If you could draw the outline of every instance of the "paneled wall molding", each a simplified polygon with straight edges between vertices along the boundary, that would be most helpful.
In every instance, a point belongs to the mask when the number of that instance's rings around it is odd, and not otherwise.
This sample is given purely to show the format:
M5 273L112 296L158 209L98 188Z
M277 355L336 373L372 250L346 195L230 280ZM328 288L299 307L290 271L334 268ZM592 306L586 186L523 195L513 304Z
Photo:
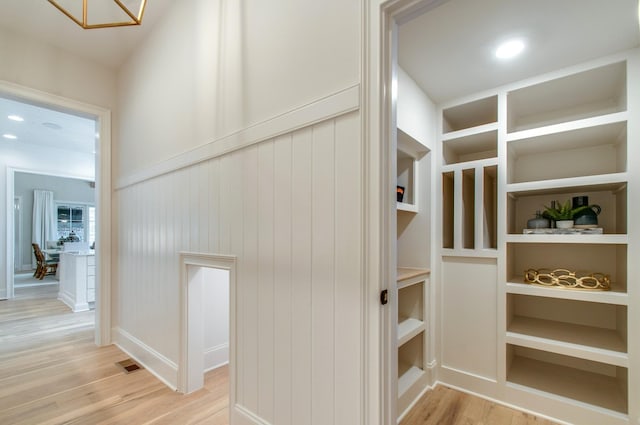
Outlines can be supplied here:
M363 172L360 111L354 111L128 187L115 193L118 220L117 250L118 344L166 381L173 382L173 367L157 353L179 365L188 356L182 351L185 325L184 290L190 272L194 278L188 288L197 292L199 265L207 267L206 253L217 253L213 268L228 268L219 262L237 256L237 275L229 273L230 340L230 414L243 409L256 417L237 413L239 419L231 423L313 424L374 424L361 418L364 345L361 338L363 326L362 221L364 210L361 195ZM187 269L175 255L179 253L197 267ZM202 359L206 345L193 351ZM123 338L123 329L140 340Z
M115 190L119 190L142 182L216 157L221 156L299 129L304 128L358 110L360 106L360 85L356 84L338 92L232 134L195 148L130 175L122 177L117 180Z

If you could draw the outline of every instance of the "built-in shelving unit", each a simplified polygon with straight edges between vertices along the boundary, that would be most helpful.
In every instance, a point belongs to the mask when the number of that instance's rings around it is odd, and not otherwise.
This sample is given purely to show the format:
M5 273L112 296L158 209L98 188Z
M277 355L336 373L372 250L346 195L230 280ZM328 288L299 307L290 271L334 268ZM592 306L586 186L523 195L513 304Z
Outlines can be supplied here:
M497 246L497 167L498 145L498 96L491 96L442 109L442 133L440 138L442 149L442 211L443 223L442 248L449 250L448 255L468 256L470 250L480 251L495 250Z
M506 178L506 212L507 222L505 239L507 311L505 340L507 356L506 381L523 389L565 398L570 406L577 402L610 411L611 417L628 414L628 313L627 278L628 118L626 107L626 62L617 62L507 92ZM527 220L554 200L563 203L575 196L588 196L590 204L598 204L603 211L597 218L602 234L541 235L523 234ZM612 291L585 291L535 286L525 283L522 276L529 268L564 269L608 274L611 280Z
M398 321L397 336L398 358L398 412L402 415L429 385L427 370L428 366L427 345L428 338L427 325L427 306L429 305L428 288L430 271L426 269L398 268L397 280L398 296Z
M619 59L576 68L496 89L495 95L469 96L459 103L451 102L441 108L441 206L442 245L440 252L443 257L487 257L487 250L494 250L497 259L498 297L505 302L496 309L504 315L498 318L497 360L504 359L496 374L479 373L453 353L442 361L453 364L444 375L460 380L453 383L481 392L487 384L475 378L480 375L508 388L507 399L526 408L539 409L545 398L562 401L565 405L549 414L561 413L566 421L585 420L584 408L593 414L592 423L629 423L629 415L634 413L634 424L640 417L630 406L639 400L638 388L629 384L630 377L638 377L637 361L632 358L631 317L638 317L632 302L631 245L638 236L630 234L629 205L637 203L637 174L632 169L633 144L637 142L637 111L627 110L631 91L627 59ZM597 218L598 234L534 234L526 229L528 220L554 201L563 203L579 195L602 208ZM568 289L535 285L525 282L523 276L528 269L567 269L580 272L602 273L609 276L612 289L605 291ZM445 274L442 284L444 293L457 293L460 275L448 272L458 280L449 282ZM442 308L471 309L473 304L458 297L458 302L468 307L446 305ZM444 351L458 343L444 335ZM486 263L478 262L477 270L486 269ZM470 260L460 260L471 271ZM633 401L629 395L634 387L636 392ZM538 400L529 405L528 397Z
M397 128L396 161L396 184L404 189L402 200L398 197L396 204L396 254L397 278L394 289L388 291L397 308L392 315L397 338L391 342L396 352L397 363L390 365L391 369L397 368L397 393L396 410L399 418L403 417L410 408L431 385L435 376L432 372L434 366L431 360L434 320L431 320L434 311L431 304L430 285L431 244L430 239L431 211L432 159L430 147L433 143L431 133L424 130L429 129L435 134L435 129L431 123L433 117L425 117L425 121L417 124L398 117L398 123L410 124L409 128ZM398 99L419 98L420 93L413 93L413 85L402 85L401 78Z

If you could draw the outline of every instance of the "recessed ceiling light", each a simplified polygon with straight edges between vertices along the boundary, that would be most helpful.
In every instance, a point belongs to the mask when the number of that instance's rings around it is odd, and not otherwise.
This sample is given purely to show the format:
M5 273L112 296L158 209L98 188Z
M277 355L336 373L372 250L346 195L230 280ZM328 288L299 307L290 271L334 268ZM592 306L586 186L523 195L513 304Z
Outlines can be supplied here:
M10 134L6 133L8 134L3 134L3 136L4 138L13 140L17 139L17 136L13 134Z
M20 122L24 121L24 118L18 115L12 114L13 115L8 115L8 119L15 121Z
M523 41L519 39L513 39L505 42L498 46L495 52L496 57L500 59L509 59L514 57L521 53L524 49L525 45Z

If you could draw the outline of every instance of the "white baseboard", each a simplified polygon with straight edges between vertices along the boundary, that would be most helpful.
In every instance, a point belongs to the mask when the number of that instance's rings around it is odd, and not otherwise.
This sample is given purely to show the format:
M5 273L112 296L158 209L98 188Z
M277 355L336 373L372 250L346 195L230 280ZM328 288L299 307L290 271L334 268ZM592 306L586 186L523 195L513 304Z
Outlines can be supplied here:
M58 299L71 308L73 312L89 311L89 303L75 303L72 297L65 292L60 291L58 294Z
M211 370L215 369L229 363L229 343L225 343L205 350L204 355L204 371L207 372Z
M240 405L236 404L231 411L233 416L230 421L235 425L271 425L269 422L262 419L260 417L246 409L246 408Z
M144 367L150 372L174 391L177 389L177 364L164 356L145 344L141 341L121 328L117 327L112 330L112 335L114 344Z

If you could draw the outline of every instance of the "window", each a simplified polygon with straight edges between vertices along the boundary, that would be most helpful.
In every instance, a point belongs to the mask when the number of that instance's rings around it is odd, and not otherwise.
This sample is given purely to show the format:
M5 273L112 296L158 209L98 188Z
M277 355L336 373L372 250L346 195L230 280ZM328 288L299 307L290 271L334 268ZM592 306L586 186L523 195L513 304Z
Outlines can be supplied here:
M92 244L95 240L95 230L96 226L95 219L95 207L87 204L61 203L57 203L57 239L69 237L72 231L78 237L80 241Z

